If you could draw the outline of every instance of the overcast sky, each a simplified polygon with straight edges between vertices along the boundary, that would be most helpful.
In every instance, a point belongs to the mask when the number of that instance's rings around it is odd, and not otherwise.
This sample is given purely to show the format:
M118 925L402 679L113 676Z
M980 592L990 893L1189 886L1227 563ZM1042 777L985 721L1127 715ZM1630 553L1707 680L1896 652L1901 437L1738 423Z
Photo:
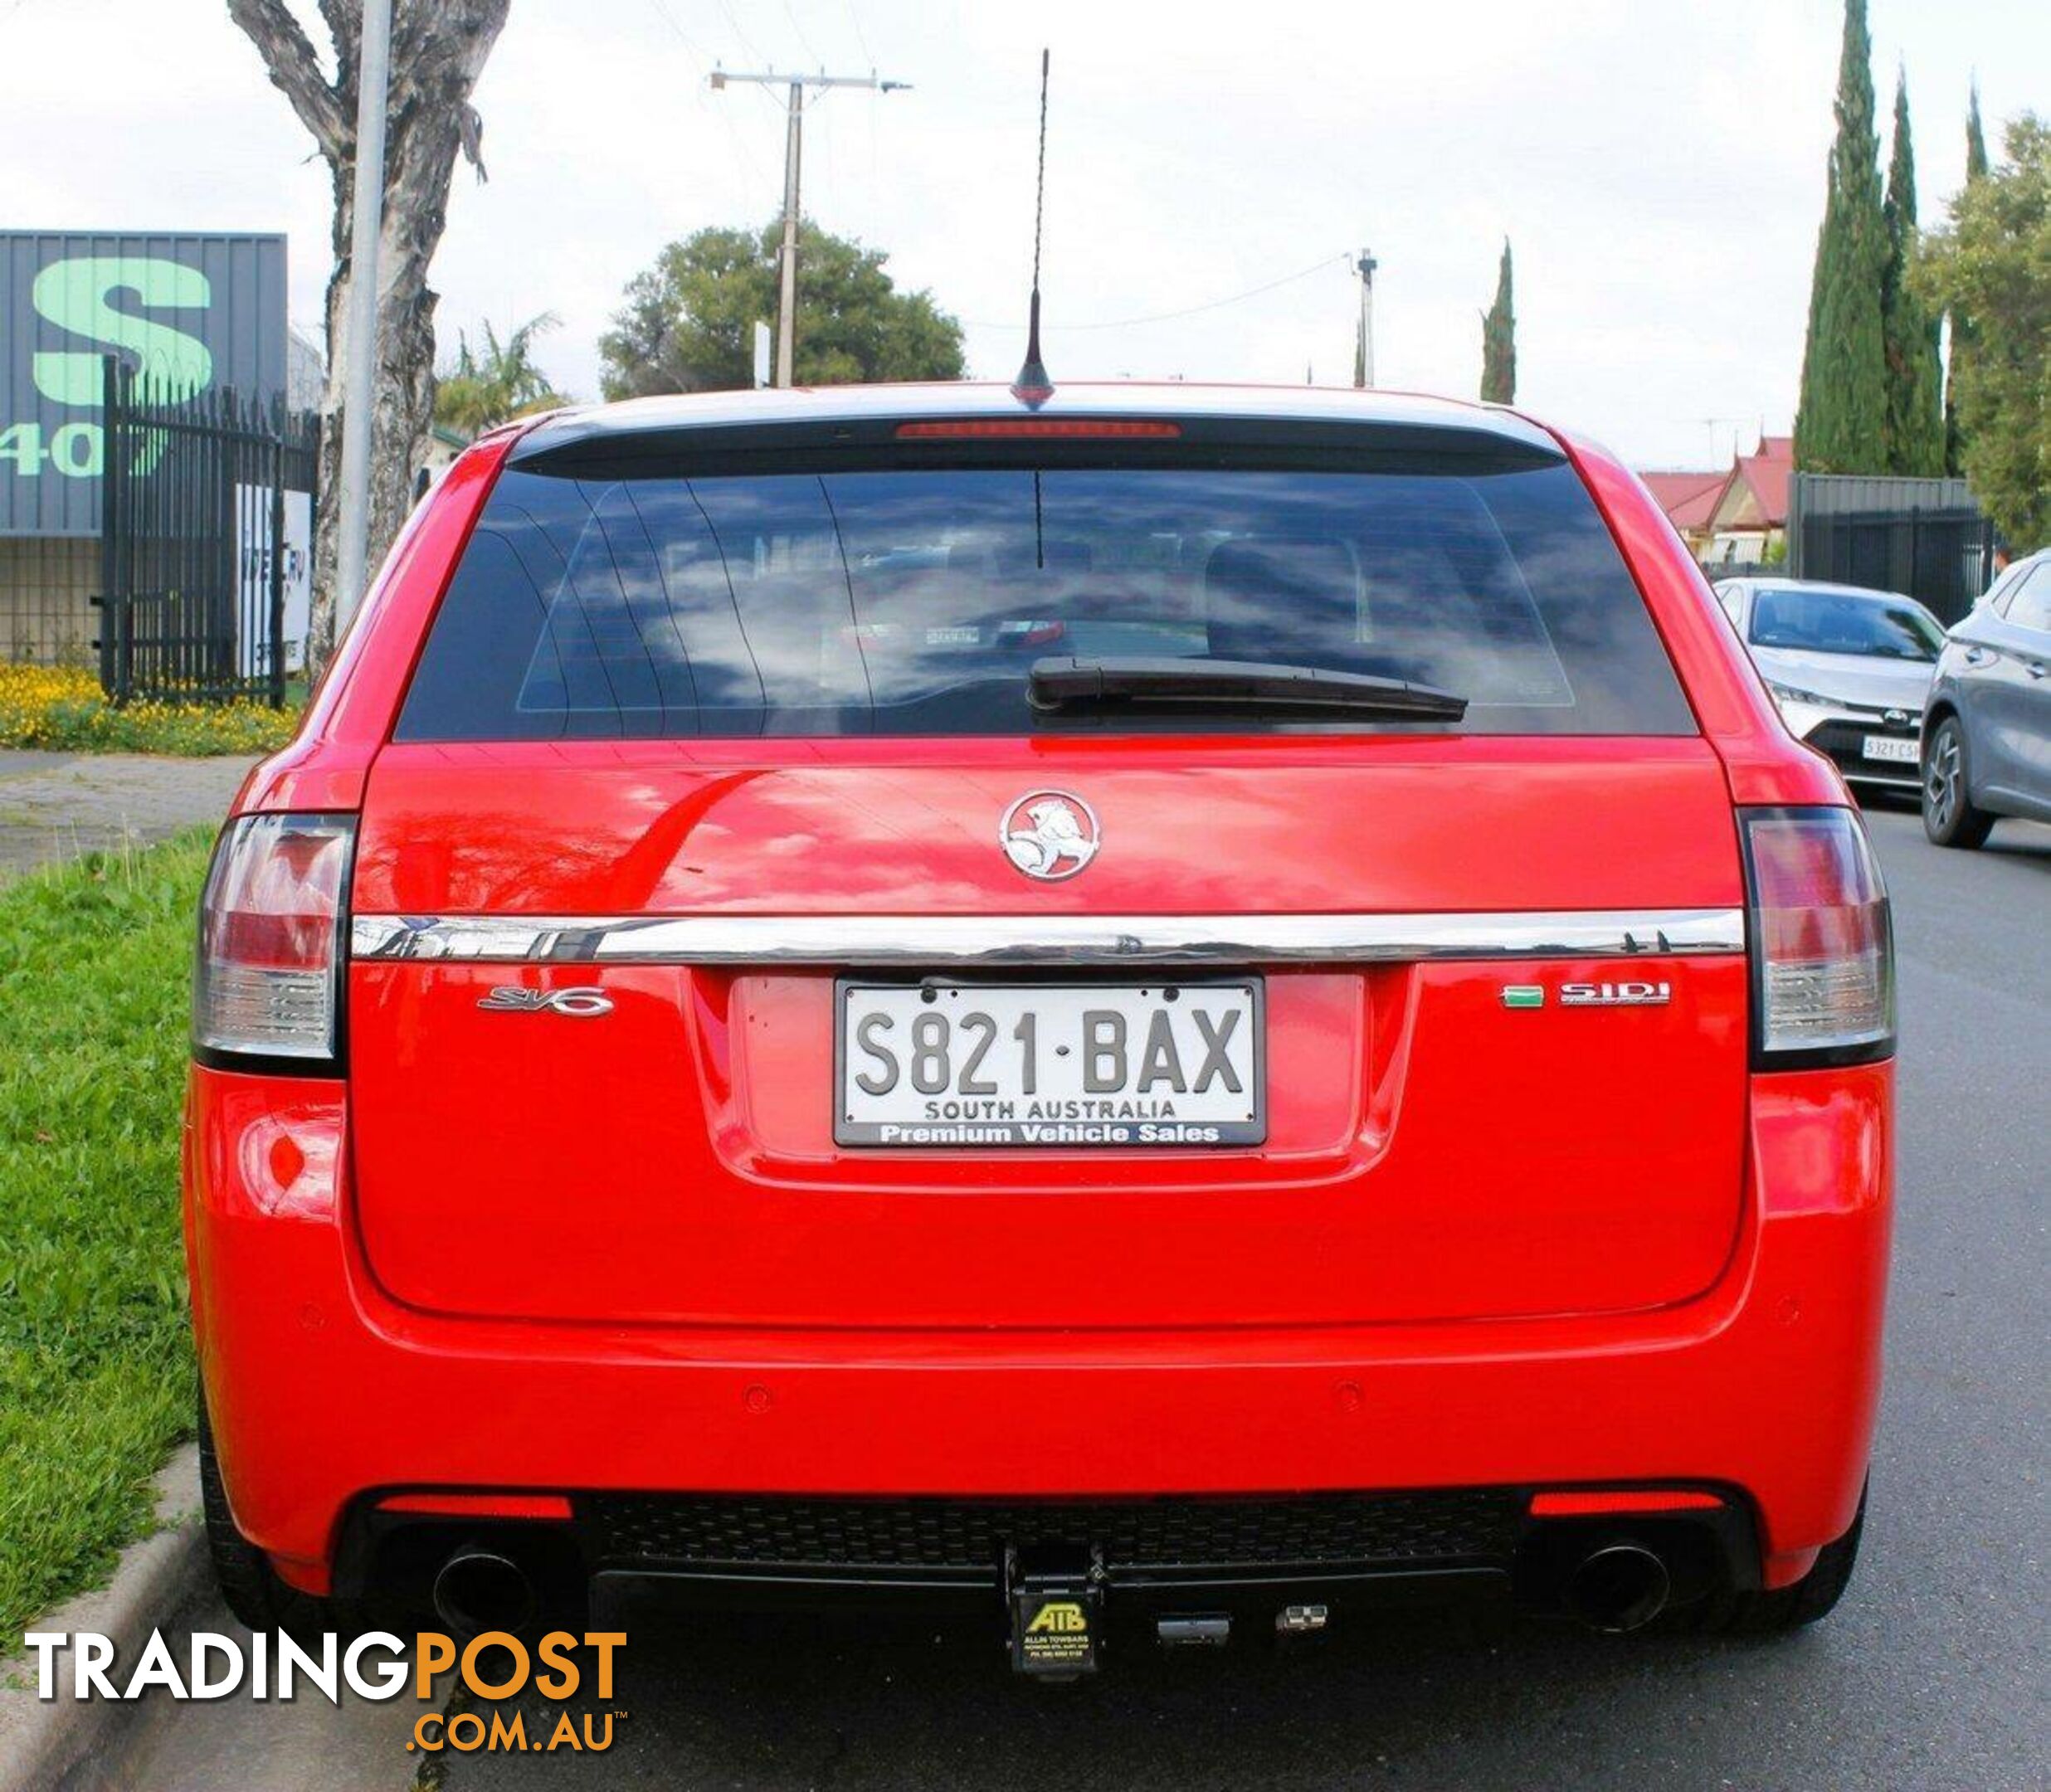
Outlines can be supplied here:
M1463 0L1138 3L1139 0L518 0L477 92L490 183L459 169L435 275L445 351L460 329L558 313L542 363L569 392L596 396L597 341L627 280L666 241L706 225L764 221L781 203L782 108L758 90L706 90L709 66L879 70L913 91L836 94L806 115L804 206L825 226L889 251L893 274L964 319L972 374L1009 378L1019 363L1029 268L1038 48L1054 52L1045 261L1046 356L1055 376L1350 381L1357 285L1349 252L1376 253L1377 375L1383 386L1472 395L1502 237L1516 248L1520 402L1647 465L1701 465L1792 420L1841 27L1839 0ZM218 0L0 0L0 226L287 231L293 320L319 339L327 263L329 183L304 133ZM2039 0L1873 0L1875 78L1885 119L1898 61L1907 65L1926 222L1962 178L1964 109L1974 72L1997 154L2000 121L2029 106L2051 112L2051 7Z

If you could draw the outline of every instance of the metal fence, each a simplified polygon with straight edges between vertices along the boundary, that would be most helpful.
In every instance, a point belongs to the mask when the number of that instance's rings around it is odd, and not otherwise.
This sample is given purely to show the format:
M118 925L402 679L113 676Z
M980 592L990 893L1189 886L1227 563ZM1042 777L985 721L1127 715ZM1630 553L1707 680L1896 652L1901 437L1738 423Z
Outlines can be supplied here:
M294 626L309 587L312 500L319 447L319 419L218 391L192 398L165 392L109 357L105 371L105 430L98 648L101 684L116 704L142 698L194 702L249 698L282 706L304 639L304 625Z
M1962 480L1863 478L1797 474L1790 484L1788 573L1795 577L1906 593L1921 600L1947 626L1964 618L1991 580L1998 539L1993 523L1975 504Z

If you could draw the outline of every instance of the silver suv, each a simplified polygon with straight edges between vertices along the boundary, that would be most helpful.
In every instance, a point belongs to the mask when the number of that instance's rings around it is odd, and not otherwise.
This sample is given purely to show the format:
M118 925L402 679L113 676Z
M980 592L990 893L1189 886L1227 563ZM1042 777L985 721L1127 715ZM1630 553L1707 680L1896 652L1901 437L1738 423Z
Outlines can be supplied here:
M1928 837L1939 845L1976 849L2002 816L2051 821L2051 548L2010 566L1967 616L1952 629L1939 659L1924 713L1922 814Z

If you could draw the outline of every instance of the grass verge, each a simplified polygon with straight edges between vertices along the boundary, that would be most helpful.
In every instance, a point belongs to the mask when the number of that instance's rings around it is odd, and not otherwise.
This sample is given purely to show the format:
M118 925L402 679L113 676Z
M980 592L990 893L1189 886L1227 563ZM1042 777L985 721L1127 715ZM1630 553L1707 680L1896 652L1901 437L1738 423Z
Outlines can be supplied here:
M80 752L128 752L187 757L269 753L285 744L296 728L305 692L299 688L283 709L243 700L217 704L183 704L139 700L119 709L107 702L95 674L80 668L0 664L0 748L32 748Z
M152 1517L151 1478L193 1423L193 1383L179 1218L178 1137L188 1046L188 989L195 908L211 841L197 831L139 853L94 856L0 887L0 1639L15 1636L57 1600L105 1579L120 1546L147 1530Z

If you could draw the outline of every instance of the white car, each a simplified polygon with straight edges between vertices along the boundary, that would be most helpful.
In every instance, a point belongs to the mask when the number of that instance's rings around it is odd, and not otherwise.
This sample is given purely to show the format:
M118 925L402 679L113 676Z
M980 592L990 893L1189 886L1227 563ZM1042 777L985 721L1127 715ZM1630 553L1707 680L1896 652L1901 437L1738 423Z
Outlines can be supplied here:
M1714 588L1794 734L1830 757L1850 782L1911 792L1921 789L1920 723L1946 632L1932 613L1911 597L1881 591L1787 579L1758 578L1725 582Z

